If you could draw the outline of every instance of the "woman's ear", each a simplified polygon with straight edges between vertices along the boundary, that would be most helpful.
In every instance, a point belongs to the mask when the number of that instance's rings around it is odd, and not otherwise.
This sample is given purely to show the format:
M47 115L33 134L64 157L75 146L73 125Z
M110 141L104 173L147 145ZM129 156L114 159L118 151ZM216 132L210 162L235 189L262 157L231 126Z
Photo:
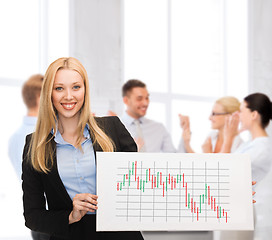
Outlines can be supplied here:
M252 120L260 120L260 115L256 110L251 113Z

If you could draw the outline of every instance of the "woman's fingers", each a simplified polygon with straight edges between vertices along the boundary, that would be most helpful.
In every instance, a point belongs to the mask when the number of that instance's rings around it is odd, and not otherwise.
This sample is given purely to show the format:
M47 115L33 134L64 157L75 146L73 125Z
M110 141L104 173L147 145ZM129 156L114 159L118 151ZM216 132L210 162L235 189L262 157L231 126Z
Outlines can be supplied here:
M74 205L77 209L87 211L93 211L98 209L97 204L99 203L97 202L98 196L96 195L85 193L81 194L78 194L74 197L73 202Z
M88 205L84 206L83 204L74 204L74 210L78 211L93 212L97 209L94 209L90 206L86 206Z
M256 181L252 181L252 185L255 185L256 183ZM254 191L252 191L252 195L254 196L256 192ZM254 201L253 199L253 203L256 203L255 199Z
M190 122L189 117L181 114L179 114L180 124L181 128L186 129L186 128L190 128Z
M95 205L98 203L93 203L82 201L76 201L75 200L74 205L78 210L91 211L97 210L99 208Z
M81 199L79 200L84 200L88 198L91 198L96 200L97 198L98 200L98 196L96 195L95 195L88 193L80 193L82 194L77 194L76 193L75 198Z
M93 212L98 209L97 205L98 203L97 201L98 197L99 196L87 193L83 193L81 194L76 194L76 195L73 199L73 209L69 216L69 224L76 222L77 222L88 212Z

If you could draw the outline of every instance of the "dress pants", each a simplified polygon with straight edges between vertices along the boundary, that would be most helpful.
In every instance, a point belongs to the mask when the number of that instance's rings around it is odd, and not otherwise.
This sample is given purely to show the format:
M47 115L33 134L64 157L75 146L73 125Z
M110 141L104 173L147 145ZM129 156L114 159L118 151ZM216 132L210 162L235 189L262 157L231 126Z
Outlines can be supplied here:
M96 232L96 215L92 214L88 215L85 215L79 222L71 224L70 227L70 236L69 240L144 240L140 231L127 231L105 232ZM51 236L50 240L61 240L64 238L60 238Z
M50 239L50 235L43 233L32 231L31 230L31 235L33 240L48 240Z

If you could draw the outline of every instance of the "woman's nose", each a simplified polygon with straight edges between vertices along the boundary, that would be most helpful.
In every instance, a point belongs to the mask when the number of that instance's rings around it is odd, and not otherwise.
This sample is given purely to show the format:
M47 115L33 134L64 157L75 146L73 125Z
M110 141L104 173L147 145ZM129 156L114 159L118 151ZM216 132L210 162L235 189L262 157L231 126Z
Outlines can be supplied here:
M66 92L66 97L65 95L66 99L72 99L73 98L72 91L69 89L67 89Z

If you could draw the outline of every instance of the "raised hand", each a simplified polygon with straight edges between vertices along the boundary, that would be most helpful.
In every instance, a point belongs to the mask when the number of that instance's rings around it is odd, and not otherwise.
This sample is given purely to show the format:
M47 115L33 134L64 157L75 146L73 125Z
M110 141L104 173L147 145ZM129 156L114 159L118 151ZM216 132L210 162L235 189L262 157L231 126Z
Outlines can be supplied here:
M224 137L232 139L237 135L239 134L238 128L239 122L239 112L236 112L231 115L232 116L226 117L226 119L224 129Z
M190 129L190 121L189 116L184 115L180 114L179 113L180 125L183 130L188 129Z
M182 135L183 140L185 145L190 144L191 138L191 133L190 129L187 128L183 130Z

